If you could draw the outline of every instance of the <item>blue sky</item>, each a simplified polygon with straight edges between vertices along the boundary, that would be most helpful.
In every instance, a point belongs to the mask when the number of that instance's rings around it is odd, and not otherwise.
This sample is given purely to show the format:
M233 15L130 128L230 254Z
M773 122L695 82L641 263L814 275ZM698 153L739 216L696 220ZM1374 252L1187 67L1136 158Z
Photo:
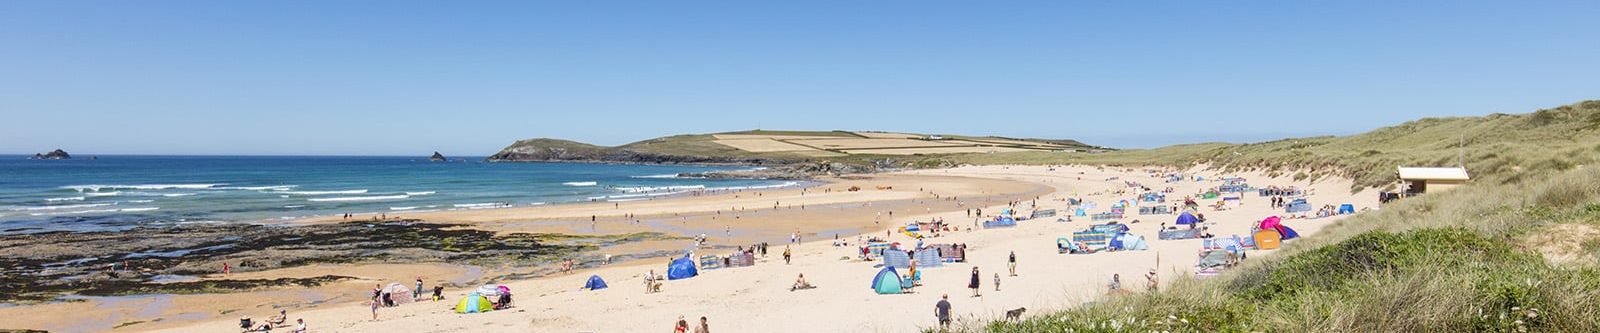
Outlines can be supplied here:
M80 154L254 154L485 155L523 137L557 137L602 144L619 144L668 134L752 129L878 130L1066 138L1115 147L1145 147L1199 141L1256 141L1283 137L1355 133L1420 117L1524 112L1600 97L1600 1L1463 1L1428 3L1401 1L1060 1L1024 2L924 1L507 1L5 1L0 10L0 153L29 153L61 148Z

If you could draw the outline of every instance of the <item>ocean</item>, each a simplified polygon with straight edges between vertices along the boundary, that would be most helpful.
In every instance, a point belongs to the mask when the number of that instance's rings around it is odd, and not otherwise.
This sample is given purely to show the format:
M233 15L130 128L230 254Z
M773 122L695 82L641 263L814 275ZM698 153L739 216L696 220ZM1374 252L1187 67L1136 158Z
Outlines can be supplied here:
M100 156L93 160L81 156L71 160L30 160L21 155L0 155L0 234L75 231L121 230L138 226L230 222L256 222L353 213L364 217L377 214L402 215L408 212L516 207L591 201L632 201L699 190L774 188L799 185L789 181L679 178L678 173L747 169L751 167L558 163L487 163L479 157L435 163L418 157L232 156Z

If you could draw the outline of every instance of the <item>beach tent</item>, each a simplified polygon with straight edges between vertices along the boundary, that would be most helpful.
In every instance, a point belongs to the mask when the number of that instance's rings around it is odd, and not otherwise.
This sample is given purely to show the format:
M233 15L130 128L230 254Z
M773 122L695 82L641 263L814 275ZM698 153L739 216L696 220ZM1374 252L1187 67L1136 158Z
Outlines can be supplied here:
M1279 225L1277 229L1281 236L1281 240L1288 240L1293 239L1299 237L1297 232L1287 226Z
M468 294L459 301L455 308L455 312L460 314L473 313L479 313L491 311L493 309L493 305L488 298L478 293L474 292Z
M592 275L587 281L583 288L589 290L597 290L604 289L608 287L606 283L602 278L597 275Z
M1183 211L1177 218L1175 223L1178 225L1186 225L1193 224L1199 221L1192 213L1188 211Z
M1080 217L1087 216L1087 212L1084 208L1080 207L1075 210L1074 215Z
M1281 240L1281 236L1275 229L1263 229L1253 233L1253 238L1258 249L1263 250L1271 250L1276 249L1279 247Z
M1278 233L1279 237L1279 240L1287 240L1297 238L1298 236L1297 232L1290 228L1281 224L1281 218L1274 215L1263 220L1258 226L1260 229L1267 230L1272 230Z
M884 265L888 267L908 268L910 264L911 258L905 251L897 249L891 249L883 252L882 256Z
M413 291L401 283L395 282L396 283L391 283L383 289L383 292L391 294L390 299L397 305L407 304L414 302Z
M872 282L872 288L879 294L897 294L902 293L902 281L900 276L893 267L885 267L876 274Z
M1110 239L1107 248L1111 250L1147 250L1148 246L1144 238L1144 237L1129 233L1120 233Z
M698 275L697 269L693 260L686 254L684 257L673 260L669 265L667 272L668 280L676 280L694 277Z
M1355 209L1353 204L1346 203L1341 205L1338 209L1338 214L1355 214Z

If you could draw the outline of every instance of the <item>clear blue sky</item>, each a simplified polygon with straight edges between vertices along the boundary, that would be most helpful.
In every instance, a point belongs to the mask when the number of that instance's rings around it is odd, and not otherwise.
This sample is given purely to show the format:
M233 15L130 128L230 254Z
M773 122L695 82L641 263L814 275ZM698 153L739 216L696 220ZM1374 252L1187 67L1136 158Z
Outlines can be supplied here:
M603 144L619 144L669 134L750 129L848 129L1070 138L1112 147L1142 147L1198 141L1255 141L1290 136L1355 133L1420 117L1524 112L1600 97L1600 1L1172 1L1059 1L1023 2L935 1L505 1L0 1L0 153L30 153L62 148L78 154L280 154L485 155L521 138L556 137Z

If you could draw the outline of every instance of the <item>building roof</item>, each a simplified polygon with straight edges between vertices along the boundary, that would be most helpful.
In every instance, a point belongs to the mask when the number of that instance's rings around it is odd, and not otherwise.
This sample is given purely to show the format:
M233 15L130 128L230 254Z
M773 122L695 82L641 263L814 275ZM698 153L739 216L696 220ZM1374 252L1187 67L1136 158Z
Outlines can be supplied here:
M1470 178L1467 172L1464 168L1454 167L1445 168L1433 167L1399 167L1398 172L1399 178L1407 180L1469 180Z

